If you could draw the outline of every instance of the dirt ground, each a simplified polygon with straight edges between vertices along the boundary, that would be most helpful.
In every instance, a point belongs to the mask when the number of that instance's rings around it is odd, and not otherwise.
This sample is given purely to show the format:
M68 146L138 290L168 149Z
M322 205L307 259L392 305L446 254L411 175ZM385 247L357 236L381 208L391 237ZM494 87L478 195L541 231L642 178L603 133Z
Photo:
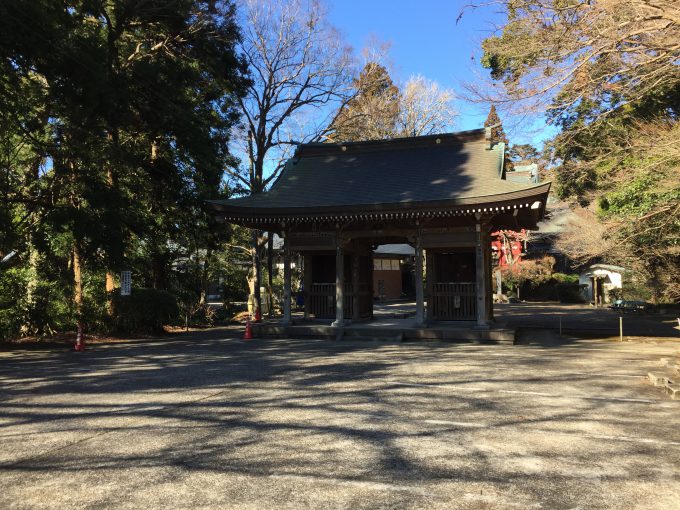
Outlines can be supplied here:
M621 343L567 338L557 343L551 333L528 335L524 345L492 345L304 340L241 340L242 329L222 328L160 341L99 344L81 354L63 349L15 349L0 353L0 508L421 508L680 509L680 402L672 401L645 381L646 372L659 366L661 357L679 357L680 343L674 341Z

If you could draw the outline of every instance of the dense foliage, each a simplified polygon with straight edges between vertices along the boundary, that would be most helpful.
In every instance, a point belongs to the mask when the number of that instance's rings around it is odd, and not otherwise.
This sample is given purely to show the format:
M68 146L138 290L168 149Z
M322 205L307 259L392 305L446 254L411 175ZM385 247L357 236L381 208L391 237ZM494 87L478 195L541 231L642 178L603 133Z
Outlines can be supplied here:
M583 262L602 260L623 265L644 276L654 299L680 301L680 174L680 129L678 122L680 110L680 6L673 1L617 0L501 0L509 18L499 34L485 39L483 64L489 68L494 79L503 82L505 94L500 100L524 106L525 112L547 111L548 120L562 130L548 146L557 165L557 193L585 209L577 214L578 221L563 239L562 249Z
M368 62L352 83L352 92L350 98L337 112L324 135L327 141L336 142L371 140L419 136L449 131L457 115L453 105L454 93L450 90L441 88L437 83L420 76L413 76L400 87L394 84L386 67L378 62Z
M215 253L231 236L228 227L217 225L207 209L206 200L226 196L222 174L236 163L227 148L232 126L238 121L237 102L246 88L245 65L237 56L238 32L231 3L181 0L175 2L81 1L15 1L0 2L0 259L7 258L0 266L0 335L39 334L73 327L78 323L91 329L122 325L120 314L131 305L112 299L120 270L132 270L133 286L157 289L145 299L135 299L137 312L161 306L167 313L203 298L207 280L217 272Z

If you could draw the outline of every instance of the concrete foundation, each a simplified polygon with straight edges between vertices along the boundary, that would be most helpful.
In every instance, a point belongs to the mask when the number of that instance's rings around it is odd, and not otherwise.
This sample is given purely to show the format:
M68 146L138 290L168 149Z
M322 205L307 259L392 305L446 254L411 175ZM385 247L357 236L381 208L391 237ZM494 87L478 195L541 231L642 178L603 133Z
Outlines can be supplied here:
M516 336L516 329L503 327L490 327L486 329L478 329L475 322L465 323L436 323L423 327L417 327L415 319L395 319L349 324L341 328L336 327L327 322L304 322L300 321L291 325L286 325L279 322L269 322L253 325L253 332L256 337L285 338L307 338L358 339L392 341L439 341L514 344Z

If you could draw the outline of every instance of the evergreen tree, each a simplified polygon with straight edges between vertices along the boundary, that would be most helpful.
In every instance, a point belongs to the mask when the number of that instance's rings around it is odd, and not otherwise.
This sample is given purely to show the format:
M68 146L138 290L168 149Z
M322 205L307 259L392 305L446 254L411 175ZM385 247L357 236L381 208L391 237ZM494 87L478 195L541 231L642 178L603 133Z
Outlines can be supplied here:
M498 115L494 104L492 104L488 115L484 123L484 127L491 127L491 144L504 143L506 151L504 157L504 163L505 171L513 171L514 166L508 154L509 144L508 139L504 131L500 117Z
M329 129L328 140L334 142L353 141L390 138L396 136L399 113L399 106L400 96L398 88L394 84L385 67L375 62L369 62L354 81L353 85L356 91L355 95L339 113Z
M680 152L677 148L680 128L680 78L678 41L680 37L680 5L673 1L620 0L566 3L558 0L501 0L508 17L500 32L484 41L482 62L502 85L500 101L511 101L525 113L545 113L549 122L561 129L549 145L556 167L556 193L562 198L572 200L577 219L571 231L563 234L562 248L580 262L606 261L626 266L646 281L649 294L638 298L680 301L680 240L677 233L680 229Z
M8 205L0 208L3 234L0 238L0 254L14 247L21 253L13 270L24 270L26 294L35 296L40 282L49 283L51 303L62 303L59 313L53 308L37 313L39 298L25 303L34 319L11 324L12 335L27 325L27 332L70 326L87 318L91 328L101 324L105 293L114 287L113 273L121 269L133 269L136 283L163 287L177 295L183 292L179 258L190 259L196 271L206 275L215 243L223 242L230 230L215 223L206 207L206 199L223 196L222 180L225 168L236 163L227 150L230 130L238 119L237 100L245 90L245 67L234 49L239 36L231 3L223 2L130 3L122 0L62 4L45 0L0 3L0 95L2 118L0 137L4 147L21 146L23 157L4 160L2 168ZM0 268L0 293L4 293L5 268ZM198 301L202 288L192 288Z

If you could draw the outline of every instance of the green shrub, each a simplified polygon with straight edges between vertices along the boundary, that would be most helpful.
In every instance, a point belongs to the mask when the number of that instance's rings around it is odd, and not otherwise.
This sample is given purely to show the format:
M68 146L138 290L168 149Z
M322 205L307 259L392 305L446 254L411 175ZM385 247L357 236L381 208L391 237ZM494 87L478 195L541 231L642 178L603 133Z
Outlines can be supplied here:
M175 323L179 320L180 309L175 298L170 292L146 288L134 288L130 296L122 296L115 293L113 297L114 307L114 329L120 333L158 333L163 331L163 325Z
M549 278L538 281L524 281L520 288L520 295L523 300L532 301L559 301L565 303L580 303L584 302L578 281L578 275L570 275L559 273L554 273Z
M27 270L20 268L13 268L0 273L0 339L7 339L19 336L22 325L26 323L27 313L25 299L27 279Z
M30 268L18 266L4 270L0 270L0 339L4 340L17 338L21 336L50 334L59 331L75 327L71 305L71 299L64 291L60 281L48 280L41 275L37 276Z
M565 303L583 303L584 299L581 293L581 289L579 283L561 283L556 285L558 298L560 302Z

